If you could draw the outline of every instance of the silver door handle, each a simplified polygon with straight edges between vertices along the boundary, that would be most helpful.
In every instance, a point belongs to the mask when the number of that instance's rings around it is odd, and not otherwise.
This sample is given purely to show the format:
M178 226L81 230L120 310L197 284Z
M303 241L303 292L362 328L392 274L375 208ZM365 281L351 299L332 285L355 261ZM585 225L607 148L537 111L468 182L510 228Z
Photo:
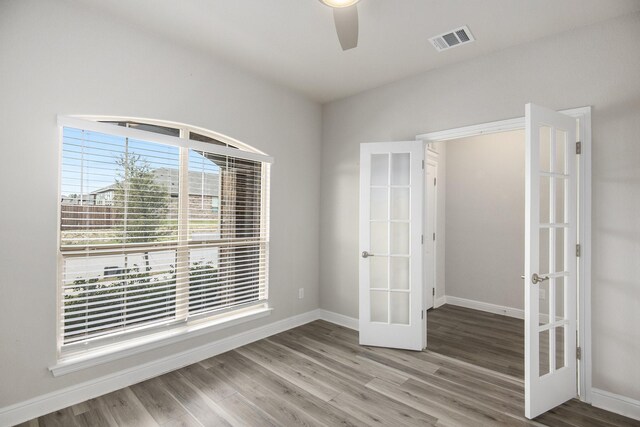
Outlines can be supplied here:
M532 276L531 280L533 284L536 284L547 280L550 278L547 276L540 277L542 276L540 276L536 273L535 272Z
M372 254L366 251L363 251L362 254L362 258L367 258L375 255L373 254Z

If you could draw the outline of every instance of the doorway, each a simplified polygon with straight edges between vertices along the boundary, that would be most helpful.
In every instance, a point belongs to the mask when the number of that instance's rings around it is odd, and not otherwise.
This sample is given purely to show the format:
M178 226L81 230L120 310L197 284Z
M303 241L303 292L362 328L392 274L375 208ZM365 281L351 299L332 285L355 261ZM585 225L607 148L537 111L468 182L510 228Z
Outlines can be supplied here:
M428 278L432 264L438 264L433 293L437 292L438 296L435 306L427 312L427 349L504 374L524 379L524 289L523 284L525 220L525 138L524 129L473 136L427 144L426 195L427 236L432 236L433 245L425 245L425 267ZM429 177L429 157L434 164L435 177ZM429 204L437 205L437 215L433 214ZM437 236L429 233L430 229L438 230ZM541 294L541 304L546 301L547 296Z
M426 348L427 324L425 312L428 302L425 275L425 230L430 224L426 221L425 196L428 201L430 185L425 186L425 149L423 143L439 142L485 134L525 129L525 219L523 282L524 286L525 398L525 415L532 418L577 395L588 401L590 385L590 300L590 261L590 108L559 112L527 103L525 117L418 136L416 141L361 144L360 183L360 345L419 350ZM547 303L540 304L540 288L548 286Z
M528 310L525 332L526 354L525 360L527 405L526 411L528 418L545 411L564 399L577 395L584 401L590 402L591 377L590 362L590 202L590 107L556 112L528 103L526 119L512 119L421 135L416 138L436 146L446 141L524 130L526 139L526 202L525 216L527 228L525 235L525 306ZM445 288L442 298L436 298L435 307L447 301L450 306L468 307L485 312L521 317L525 314L509 305L493 304L448 294ZM571 146L560 144L567 152L555 153L556 142L549 143L554 137L544 133L564 128L570 133L571 145L575 141L575 157ZM566 323L557 323L561 318L575 325L577 333L566 333ZM570 291L557 297L556 290L566 288ZM482 266L471 270L481 278ZM442 284L436 274L436 295ZM561 142L567 134L563 131L556 135ZM555 272L551 274L532 273L538 270ZM570 264L555 265L558 258ZM480 169L482 165L471 165L470 170ZM571 205L562 202L570 199L576 201ZM560 307L567 300L576 302ZM577 387L570 386L577 376ZM574 281L575 285L565 284L565 280ZM546 246L551 252L542 254ZM542 201L539 206L531 201ZM575 267L575 279L571 279ZM570 314L561 310L573 310ZM571 227L575 221L575 232ZM556 392L562 386L563 392ZM561 353L571 351L571 355Z

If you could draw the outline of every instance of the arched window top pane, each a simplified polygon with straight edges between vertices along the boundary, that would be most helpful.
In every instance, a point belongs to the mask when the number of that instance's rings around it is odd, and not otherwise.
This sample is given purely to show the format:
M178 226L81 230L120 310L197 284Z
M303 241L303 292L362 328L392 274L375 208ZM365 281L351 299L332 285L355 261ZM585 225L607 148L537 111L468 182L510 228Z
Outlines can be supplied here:
M190 140L202 142L235 149L242 149L244 148L219 140L214 137L206 135L201 132L193 132L189 126L178 126L162 125L155 123L147 123L137 120L101 120L99 122L111 124L118 126L135 129L158 134L167 135L175 137L180 137L181 130L184 130Z

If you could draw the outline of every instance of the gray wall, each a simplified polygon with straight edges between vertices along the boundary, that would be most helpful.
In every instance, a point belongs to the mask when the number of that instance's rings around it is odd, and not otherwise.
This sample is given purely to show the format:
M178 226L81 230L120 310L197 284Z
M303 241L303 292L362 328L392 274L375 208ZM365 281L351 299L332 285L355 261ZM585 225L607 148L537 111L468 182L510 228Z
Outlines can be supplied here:
M514 308L523 309L524 299L523 281L519 278L524 268L524 131L512 131L443 142L447 149L446 164L446 215L444 219L446 230L446 295Z
M325 105L323 109L322 184L321 193L321 307L347 316L358 317L358 234L358 197L359 143L411 139L417 134L509 118L524 116L524 103L531 102L557 109L593 105L593 291L593 383L595 387L640 400L640 327L640 222L637 217L640 210L640 142L640 53L637 46L640 35L640 13L628 16L590 26L451 66L431 71L348 98Z
M0 174L0 346L0 408L30 398L192 348L220 338L314 309L318 307L319 174L321 107L292 92L211 58L208 54L182 46L96 14L75 3L60 1L1 1L0 6L0 121L2 148ZM54 379L46 367L56 363L56 269L58 150L57 114L119 115L170 120L207 128L233 137L273 156L271 204L270 296L274 311L270 317ZM298 301L298 287L305 287L305 298Z

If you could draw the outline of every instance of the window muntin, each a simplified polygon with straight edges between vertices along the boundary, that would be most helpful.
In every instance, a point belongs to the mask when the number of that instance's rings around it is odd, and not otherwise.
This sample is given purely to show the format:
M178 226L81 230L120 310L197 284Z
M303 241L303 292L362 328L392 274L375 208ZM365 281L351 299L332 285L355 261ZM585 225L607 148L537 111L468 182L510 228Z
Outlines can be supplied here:
M197 150L188 146L189 129L182 129L180 144L170 145L155 141L153 137L141 139L70 127L63 127L60 242L61 266L61 347L155 325L167 325L215 314L249 304L267 302L268 226L268 163L219 153L216 145L199 145Z

